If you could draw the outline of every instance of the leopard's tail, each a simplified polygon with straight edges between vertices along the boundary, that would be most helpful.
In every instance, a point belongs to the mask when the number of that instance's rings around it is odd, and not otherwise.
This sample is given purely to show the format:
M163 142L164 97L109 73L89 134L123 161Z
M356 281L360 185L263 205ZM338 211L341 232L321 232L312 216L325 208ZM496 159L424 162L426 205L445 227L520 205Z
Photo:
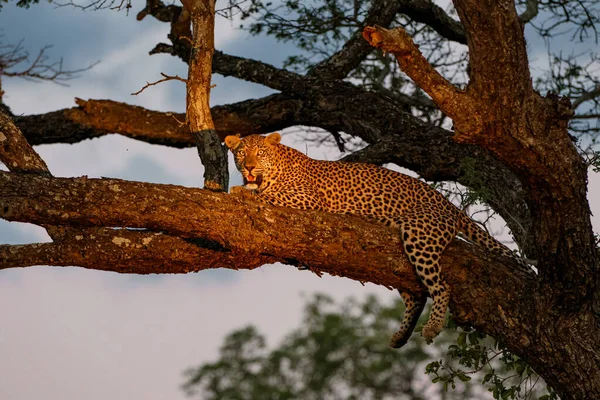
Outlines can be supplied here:
M461 212L459 217L460 225L459 229L465 239L475 244L496 254L502 255L514 259L519 265L523 269L529 274L536 275L526 259L520 257L506 246L498 241L474 221L465 214Z

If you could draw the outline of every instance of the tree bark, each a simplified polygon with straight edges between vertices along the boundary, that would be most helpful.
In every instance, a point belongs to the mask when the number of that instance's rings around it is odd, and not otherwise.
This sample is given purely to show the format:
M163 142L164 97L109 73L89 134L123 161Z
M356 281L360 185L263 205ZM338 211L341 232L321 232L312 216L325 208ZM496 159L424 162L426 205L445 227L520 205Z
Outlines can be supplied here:
M216 131L211 115L210 105L210 96L212 69L212 63L214 48L215 0L182 0L185 10L181 12L187 12L192 26L192 37L186 37L191 44L188 73L187 88L186 115L189 128L193 135L200 158L205 168L204 179L205 188L217 191L227 191L229 182L227 150L221 143Z

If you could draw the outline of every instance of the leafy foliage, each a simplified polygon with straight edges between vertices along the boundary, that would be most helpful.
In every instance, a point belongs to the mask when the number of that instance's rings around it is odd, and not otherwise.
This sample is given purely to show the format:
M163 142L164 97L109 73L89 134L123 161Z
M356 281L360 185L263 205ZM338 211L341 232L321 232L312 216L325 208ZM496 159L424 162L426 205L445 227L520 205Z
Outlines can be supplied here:
M426 382L421 379L423 364L429 355L422 340L415 336L400 353L387 348L388 335L396 329L402 314L401 299L388 306L381 305L374 296L362 302L350 299L338 305L325 295L318 295L306 304L302 324L290 332L277 347L271 350L267 349L265 337L253 327L246 327L231 333L224 340L218 360L186 371L187 381L183 387L189 395L200 394L203 399L354 399L425 399L430 397L425 394ZM468 385L455 394L455 398L470 398Z
M33 4L35 4L39 3L39 0L19 0L15 3L19 7L28 8ZM4 3L8 3L10 1L8 0L0 0L0 12Z
M483 376L479 381L491 392L494 399L557 399L557 394L549 387L545 387L545 394L539 385L540 378L526 362L508 351L499 343L481 332L466 329L461 331L456 339L456 343L449 346L447 354L453 362L437 361L427 364L426 373L432 375L434 383L441 383L447 390L449 386L454 390L457 381L467 382L472 380L472 376L478 374Z
M230 333L223 342L218 360L189 369L185 373L187 379L183 387L188 395L210 400L283 399L481 399L487 397L485 389L474 384L481 381L496 399L527 399L540 395L539 377L524 362L505 350L491 339L475 331L459 331L448 329L436 340L433 346L425 346L419 335L413 335L408 344L398 352L387 347L388 336L396 329L404 309L400 298L387 307L371 296L360 302L350 299L336 305L330 297L320 294L306 303L302 324L290 332L276 348L269 349L264 335L251 325ZM429 388L422 374L425 369L440 386ZM431 358L438 360L424 365ZM449 345L447 354L442 350Z

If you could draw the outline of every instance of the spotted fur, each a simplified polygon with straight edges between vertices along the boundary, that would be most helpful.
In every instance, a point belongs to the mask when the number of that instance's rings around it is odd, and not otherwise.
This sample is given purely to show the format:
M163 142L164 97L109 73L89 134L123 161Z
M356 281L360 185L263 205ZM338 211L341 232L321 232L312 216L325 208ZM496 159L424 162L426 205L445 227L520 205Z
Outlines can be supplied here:
M359 215L372 217L400 231L405 252L424 286L433 300L431 316L422 331L423 337L431 341L443 328L449 300L449 288L440 275L439 259L446 246L459 232L470 241L497 253L513 257L512 251L498 242L438 192L422 181L391 170L368 164L321 161L311 159L300 152L279 143L281 138L277 132L265 137L256 134L242 139L236 136L227 136L225 142L234 155L237 168L243 175L245 187L255 191L262 200L273 205ZM405 344L410 336L425 305L426 297L401 292L406 309L399 331L392 336L389 346L397 348Z

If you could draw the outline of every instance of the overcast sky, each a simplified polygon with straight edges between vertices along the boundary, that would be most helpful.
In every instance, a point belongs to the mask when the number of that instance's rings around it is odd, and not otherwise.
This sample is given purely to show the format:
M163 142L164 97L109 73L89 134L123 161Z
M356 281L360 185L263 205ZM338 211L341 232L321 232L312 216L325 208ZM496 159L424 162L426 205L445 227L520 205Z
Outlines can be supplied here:
M277 264L252 271L205 271L191 275L134 276L72 268L40 267L0 271L0 399L102 399L185 399L179 388L184 368L214 359L224 334L247 324L256 324L273 342L299 323L303 300L302 293L326 292L339 299L352 295L361 297L368 293L376 293L382 298L393 298L395 294L383 288L339 278L322 277ZM57 58L64 57L65 68L79 68L99 60L99 64L66 87L48 83L35 83L13 79L4 79L5 101L16 114L36 114L73 106L75 97L123 101L158 110L183 112L185 104L185 88L181 82L168 82L148 89L138 97L130 95L146 83L160 78L160 72L186 76L186 66L176 58L166 55L147 56L157 42L167 42L168 25L148 18L141 22L134 20L140 4L134 2L133 12L128 16L123 12L84 12L67 7L57 9L47 4L34 5L29 11L5 4L0 14L3 43L15 43L20 40L32 54L45 45L54 45L49 54ZM103 176L202 187L202 171L195 149L179 150L150 145L114 135L73 145L37 146L37 150L56 176ZM217 48L231 54L248 56L278 65L292 50L287 46L265 39L257 40L234 28L234 24L219 17L215 35ZM223 104L268 94L269 88L215 75L212 104ZM44 231L31 225L0 221L0 243L25 243L49 240ZM542 42L533 40L532 62L543 67L545 57ZM308 149L311 155L334 159L339 156L333 150L325 154L316 149ZM592 197L597 199L598 176L590 176ZM297 137L285 136L284 143L304 149ZM242 182L237 173L232 173L232 185Z

